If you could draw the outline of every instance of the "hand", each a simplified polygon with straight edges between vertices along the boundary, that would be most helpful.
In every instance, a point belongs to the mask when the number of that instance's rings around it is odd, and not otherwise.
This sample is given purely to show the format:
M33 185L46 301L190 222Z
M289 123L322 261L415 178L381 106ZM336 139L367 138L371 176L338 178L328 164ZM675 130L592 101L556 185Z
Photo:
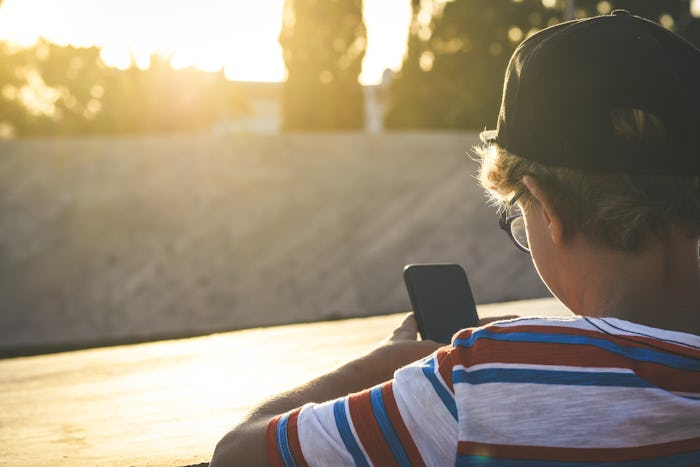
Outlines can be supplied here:
M408 312L399 326L395 328L391 335L386 338L381 342L380 346L391 345L403 342L409 341L417 342L418 334L418 328L414 313L412 312ZM498 321L519 318L517 315L505 315L493 317L480 318L478 326L483 326L490 323ZM439 347L440 345L436 342L429 340L418 341L421 342L431 343L425 346L426 349Z
M443 345L431 340L418 340L418 327L413 312L406 315L400 325L393 330L392 334L382 341L375 351L384 353L383 358L394 370L418 360L430 354Z

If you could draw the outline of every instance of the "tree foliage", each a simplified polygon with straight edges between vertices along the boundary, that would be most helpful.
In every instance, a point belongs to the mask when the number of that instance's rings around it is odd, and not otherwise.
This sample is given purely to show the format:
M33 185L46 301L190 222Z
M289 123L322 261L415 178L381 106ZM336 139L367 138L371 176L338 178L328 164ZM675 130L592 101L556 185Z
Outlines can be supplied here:
M196 131L211 127L217 120L245 111L245 102L236 93L234 84L225 79L223 72L207 73L191 68L173 70L165 57L152 56L149 69L142 70L133 65L125 71L105 66L100 57L100 49L60 46L41 40L32 48L14 49L5 44L0 45L0 136L46 136Z
M456 0L447 3L436 0L413 0L413 17L408 43L408 49L401 71L392 83L390 105L386 117L386 127L391 128L431 128L480 129L495 124L501 96L503 74L510 56L520 41L538 30L566 19L566 2L562 0L547 2L539 0ZM604 14L615 8L627 9L636 14L661 23L695 43L700 44L699 19L691 17L689 0L576 0L574 12L577 17Z
M291 130L357 129L362 127L364 115L363 91L358 79L366 47L366 30L362 16L362 0L285 0L283 24L279 39L283 52L288 74L283 96L283 129Z

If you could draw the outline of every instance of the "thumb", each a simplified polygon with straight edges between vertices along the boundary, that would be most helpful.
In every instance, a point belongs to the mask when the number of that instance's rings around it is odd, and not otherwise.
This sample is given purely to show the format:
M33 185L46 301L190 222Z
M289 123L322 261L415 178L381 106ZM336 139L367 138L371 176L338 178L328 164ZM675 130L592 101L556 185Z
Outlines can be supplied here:
M418 328L416 320L413 312L409 312L411 313L406 314L402 322L398 327L394 329L391 339L392 341L409 340L417 340Z

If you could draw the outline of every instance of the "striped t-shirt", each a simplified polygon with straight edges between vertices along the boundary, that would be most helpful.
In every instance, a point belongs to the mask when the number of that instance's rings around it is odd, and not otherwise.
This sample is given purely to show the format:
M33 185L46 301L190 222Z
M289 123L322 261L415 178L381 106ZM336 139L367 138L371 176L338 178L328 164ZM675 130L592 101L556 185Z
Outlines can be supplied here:
M567 319L519 319L461 331L454 336L452 343L424 359L397 371L393 380L370 389L322 404L309 404L273 419L267 429L267 452L273 465L364 466L419 465L439 466L456 465L560 466L574 463L675 466L700 465L700 336L651 328L616 319L578 317Z

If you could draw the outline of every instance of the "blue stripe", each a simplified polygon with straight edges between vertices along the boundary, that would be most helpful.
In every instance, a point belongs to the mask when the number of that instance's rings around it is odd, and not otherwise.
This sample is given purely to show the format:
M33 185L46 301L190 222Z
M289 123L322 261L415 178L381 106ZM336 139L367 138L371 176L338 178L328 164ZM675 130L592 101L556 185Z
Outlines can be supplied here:
M457 370L453 373L453 383L483 384L488 383L525 383L542 384L588 386L640 387L648 388L653 386L632 373L600 372L589 372L554 370L526 369L498 368L491 368L473 371Z
M568 462L541 460L524 460L495 458L483 456L469 455L463 455L457 457L456 465L460 467L466 467L490 465L495 465L501 467L573 467L580 466L621 467L680 467L700 464L700 451L695 451L666 456L641 460L618 462Z
M468 339L456 339L452 346L471 347L478 339L483 338L500 341L540 343L568 344L575 345L590 345L639 361L657 363L673 368L694 371L700 371L700 360L646 348L628 347L619 345L607 339L576 335L564 334L550 334L531 332L517 332L501 334L492 333L488 328L474 332Z
M347 450L351 455L355 464L356 465L370 467L352 432L346 412L345 407L345 401L348 399L339 399L334 404L333 408L336 425Z
M285 414L278 421L276 433L277 434L278 446L280 453L286 466L291 467L296 467L296 463L289 447L287 427L288 423L289 414Z
M435 361L434 357L426 361L424 366L421 368L424 374L431 384L433 388L447 409L456 421L458 418L455 400L451 393L442 385L435 371Z
M395 459L400 466L410 466L412 465L392 425L387 413L383 399L382 391L381 387L375 387L370 393L372 405L375 417L381 430L383 435L393 454Z

